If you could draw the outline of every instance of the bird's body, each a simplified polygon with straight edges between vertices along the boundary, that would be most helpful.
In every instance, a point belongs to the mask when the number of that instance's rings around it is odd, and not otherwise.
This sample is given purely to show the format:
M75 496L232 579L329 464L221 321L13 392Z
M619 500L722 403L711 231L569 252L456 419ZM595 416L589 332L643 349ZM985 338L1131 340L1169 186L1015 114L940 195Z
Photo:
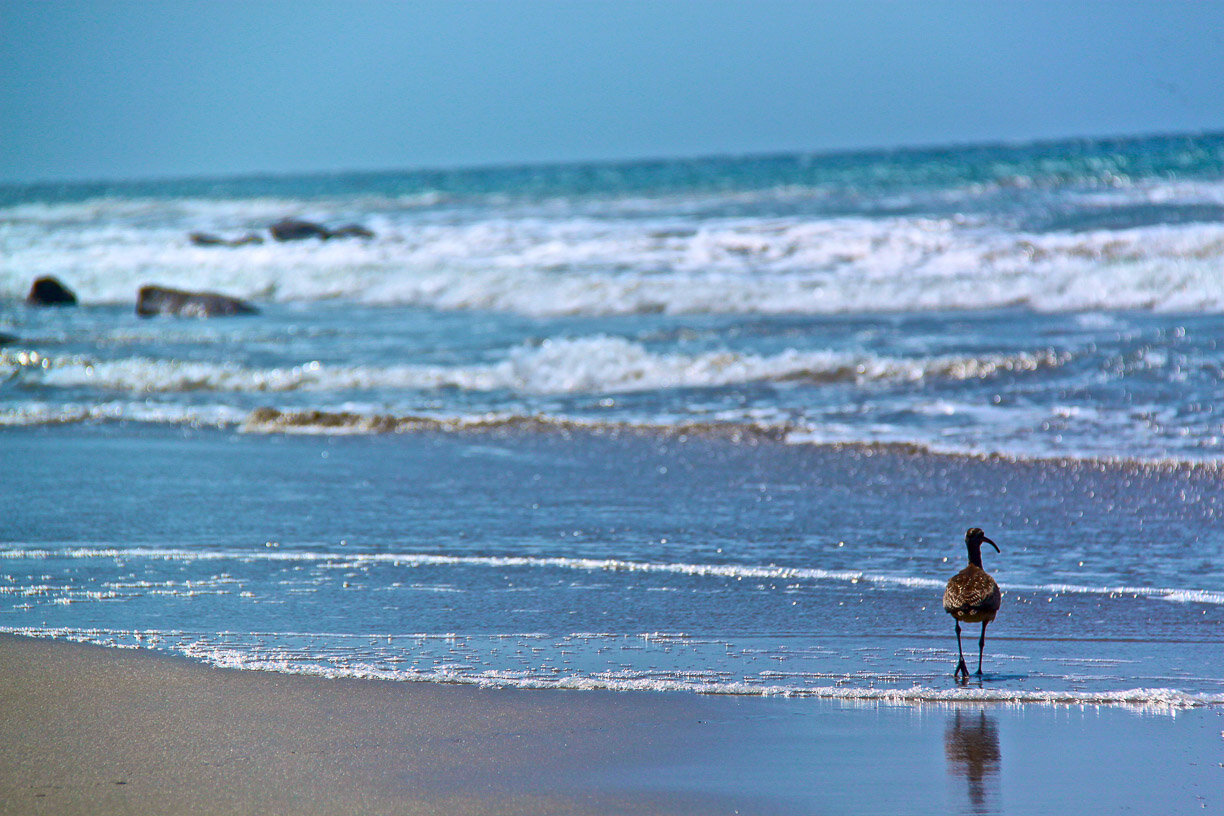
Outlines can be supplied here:
M950 579L945 590L943 601L944 609L959 621L969 623L989 623L993 621L1001 605L1001 591L996 582L981 566L970 564Z
M987 624L993 621L1001 605L1001 591L997 583L983 568L980 551L982 542L990 543L998 551L997 545L983 534L981 528L970 528L965 535L970 563L948 581L943 598L944 610L954 617L960 658L955 674L969 677L961 646L960 622L983 624L979 642L979 662L977 674L982 675L982 653L984 649L985 631Z

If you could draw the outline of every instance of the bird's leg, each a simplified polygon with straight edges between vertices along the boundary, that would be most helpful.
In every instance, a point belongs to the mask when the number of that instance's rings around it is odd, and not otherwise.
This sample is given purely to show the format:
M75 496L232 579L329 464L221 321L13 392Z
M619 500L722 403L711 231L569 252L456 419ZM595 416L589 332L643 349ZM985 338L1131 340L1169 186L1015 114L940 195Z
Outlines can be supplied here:
M963 674L966 680L969 674L963 656L963 649L961 643L961 629L958 619L955 623L955 627L958 645L959 661L958 665L954 673L954 677L958 677Z
M988 621L983 621L981 635L979 641L979 663L976 675L980 677L982 674L982 656L984 648L986 626L987 626Z

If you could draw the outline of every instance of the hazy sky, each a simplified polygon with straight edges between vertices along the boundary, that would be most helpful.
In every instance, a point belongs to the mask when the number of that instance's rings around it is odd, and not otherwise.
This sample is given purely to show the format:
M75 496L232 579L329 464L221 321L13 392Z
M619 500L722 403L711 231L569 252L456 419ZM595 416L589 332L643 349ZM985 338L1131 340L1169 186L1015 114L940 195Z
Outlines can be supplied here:
M1224 2L1037 2L1029 0L782 2L778 1L461 2L148 0L144 2L0 0L0 181L133 178L731 154L1224 129Z

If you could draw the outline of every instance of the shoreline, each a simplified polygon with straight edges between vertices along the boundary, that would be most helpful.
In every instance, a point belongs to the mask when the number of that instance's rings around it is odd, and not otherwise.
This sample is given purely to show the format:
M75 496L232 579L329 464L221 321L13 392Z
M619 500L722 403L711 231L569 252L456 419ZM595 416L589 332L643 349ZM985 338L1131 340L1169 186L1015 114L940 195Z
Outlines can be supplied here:
M1220 755L1224 710L1217 706L1152 715L1111 707L1071 706L842 704L811 699L729 698L676 693L500 689L415 682L322 678L209 667L186 658L0 634L0 813L294 813L519 814L886 812L1077 813L1090 806L1097 812L1201 813L1224 804Z
M864 687L830 679L826 686L795 687L770 683L637 680L619 680L587 676L527 679L464 675L445 671L400 671L369 666L338 667L317 663L294 663L273 657L268 659L154 645L144 638L111 631L18 629L0 629L0 637L80 646L142 655L187 663L212 670L306 678L339 682L364 682L470 688L488 692L590 693L620 695L675 695L682 698L779 701L850 706L883 706L905 708L980 706L1038 707L1054 710L1072 708L1115 709L1141 715L1169 715L1197 709L1224 710L1224 694L1188 691L1169 687L1140 686L1104 691L1015 689L1006 685L1009 674L987 672L985 676L961 684L942 674L926 678L928 684L905 686L880 683ZM415 633L406 637L441 640L455 635ZM999 643L1021 642L1026 638L1003 637L994 639ZM1212 640L1182 642L1215 645Z

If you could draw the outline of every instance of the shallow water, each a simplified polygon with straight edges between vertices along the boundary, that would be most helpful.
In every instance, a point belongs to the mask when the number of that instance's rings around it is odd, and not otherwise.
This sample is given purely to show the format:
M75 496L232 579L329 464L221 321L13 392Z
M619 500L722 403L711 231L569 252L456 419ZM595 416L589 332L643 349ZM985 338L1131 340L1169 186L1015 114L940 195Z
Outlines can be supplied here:
M0 460L10 512L0 545L0 628L185 652L226 665L471 682L933 699L953 697L1188 704L1220 700L1224 541L1220 533L1224 366L1224 136L1204 135L1020 146L439 172L0 188L0 351ZM985 679L960 689L947 680L955 643L939 601L944 581L961 565L967 526L982 526L1004 549L986 560L1006 590L1003 613L989 631ZM135 290L147 282L250 298L259 316L205 321L135 316ZM375 238L195 247L187 233L260 234L283 215L370 226ZM33 309L20 302L37 275L57 275L79 294L79 309Z
M1063 707L956 704L908 706L740 698L720 701L677 757L638 765L614 781L631 788L681 795L690 787L730 797L759 796L740 812L781 813L891 813L921 816L934 813L998 816L1012 813L1062 816L1093 808L1105 813L1199 814L1220 809L1220 709L1199 709L1168 716L1139 715L1116 707Z
M1218 650L1224 638L1224 575L1219 569L1221 495L1214 469L1035 464L630 433L606 434L506 431L343 437L268 437L227 432L69 427L4 432L6 482L14 502L0 572L6 629L171 650L225 665L316 673L538 686L637 688L925 700L969 698L1185 705L1224 700ZM988 631L984 678L962 687L952 681L956 638L940 603L943 582L964 563L963 530L972 523L984 526L1004 551L985 560L1005 590L1004 610Z

